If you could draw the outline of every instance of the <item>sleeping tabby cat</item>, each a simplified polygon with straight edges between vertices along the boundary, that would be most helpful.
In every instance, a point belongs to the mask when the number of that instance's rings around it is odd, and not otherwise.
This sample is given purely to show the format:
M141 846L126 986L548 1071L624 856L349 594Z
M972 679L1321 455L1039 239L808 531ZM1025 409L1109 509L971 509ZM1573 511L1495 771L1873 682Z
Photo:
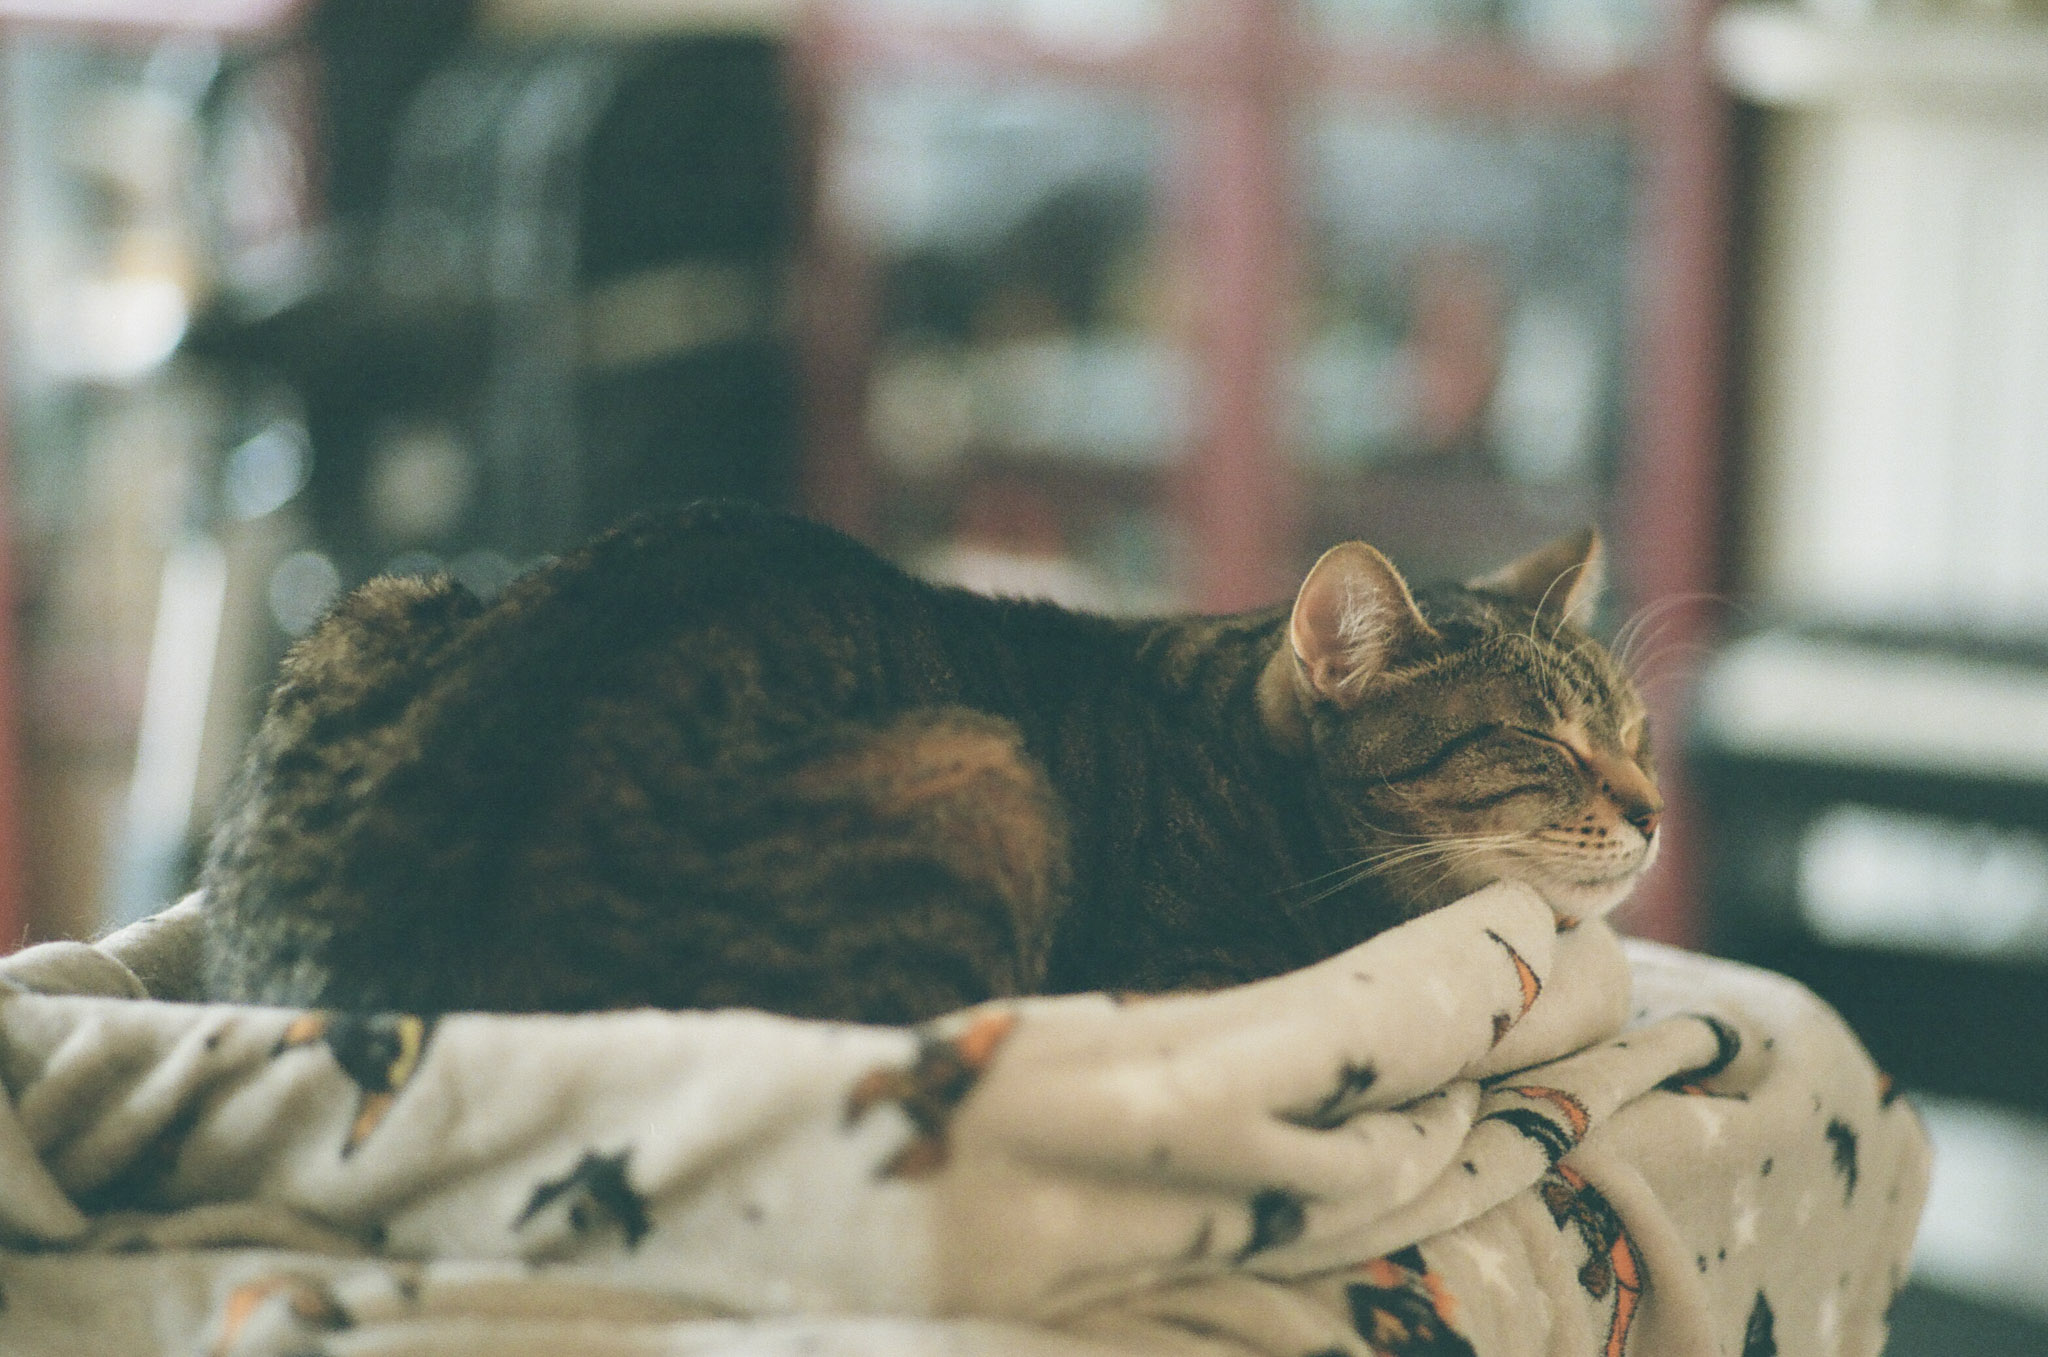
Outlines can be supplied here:
M1245 981L1307 964L1503 876L1534 884L1563 916L1591 915L1618 902L1654 857L1659 811L1640 700L1612 658L1577 625L1597 588L1601 547L1587 532L1465 586L1412 593L1383 555L1357 542L1326 553L1288 606L1233 616L1114 620L920 583L836 531L738 504L706 504L637 520L517 582L489 608L446 579L380 578L348 597L291 652L204 866L210 991L215 998L344 1008L549 1010L746 1005L805 1016L899 1023L1013 993L1204 986Z

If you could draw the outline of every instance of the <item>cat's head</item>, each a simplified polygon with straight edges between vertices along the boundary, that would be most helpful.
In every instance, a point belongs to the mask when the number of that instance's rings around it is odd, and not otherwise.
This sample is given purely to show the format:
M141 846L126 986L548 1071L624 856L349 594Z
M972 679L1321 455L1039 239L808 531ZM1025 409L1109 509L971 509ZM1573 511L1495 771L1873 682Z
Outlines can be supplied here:
M1655 857L1663 803L1654 778L1644 704L1620 664L1583 629L1601 587L1602 546L1590 529L1463 585L1412 592L1385 556L1363 542L1342 544L1325 554L1308 575L1293 606L1284 644L1265 673L1260 695L1266 722L1279 740L1312 760L1326 796L1322 810L1359 880L1368 876L1411 913L1433 908L1500 878L1518 879L1536 888L1566 920L1599 914L1623 899Z

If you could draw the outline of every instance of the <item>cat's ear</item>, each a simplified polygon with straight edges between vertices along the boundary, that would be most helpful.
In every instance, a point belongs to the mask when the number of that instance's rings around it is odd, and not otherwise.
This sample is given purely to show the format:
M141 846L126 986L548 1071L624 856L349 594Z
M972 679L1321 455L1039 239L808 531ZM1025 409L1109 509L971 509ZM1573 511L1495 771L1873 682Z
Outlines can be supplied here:
M1350 542L1329 549L1312 568L1299 591L1290 620L1289 639L1303 679L1316 697L1347 707L1354 704L1370 680L1404 654L1440 638L1421 615L1405 582L1384 555L1362 542Z
M1605 582L1605 550L1597 530L1590 527L1538 549L1496 571L1468 582L1468 589L1508 597L1547 621L1568 621L1584 627L1590 620Z

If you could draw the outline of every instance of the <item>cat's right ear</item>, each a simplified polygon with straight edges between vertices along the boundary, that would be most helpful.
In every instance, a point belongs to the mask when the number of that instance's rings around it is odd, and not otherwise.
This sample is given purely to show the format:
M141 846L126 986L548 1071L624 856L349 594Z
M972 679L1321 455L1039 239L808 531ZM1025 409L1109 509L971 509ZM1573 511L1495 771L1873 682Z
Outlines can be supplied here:
M1512 599L1546 622L1568 621L1581 626L1587 625L1597 604L1605 576L1605 550L1598 530L1590 527L1534 551L1488 575L1467 582L1467 588Z
M1298 675L1311 697L1347 708L1355 705L1370 682L1401 656L1440 638L1420 614L1406 583L1383 554L1362 542L1350 542L1329 549L1310 571L1299 592L1290 618L1289 637Z

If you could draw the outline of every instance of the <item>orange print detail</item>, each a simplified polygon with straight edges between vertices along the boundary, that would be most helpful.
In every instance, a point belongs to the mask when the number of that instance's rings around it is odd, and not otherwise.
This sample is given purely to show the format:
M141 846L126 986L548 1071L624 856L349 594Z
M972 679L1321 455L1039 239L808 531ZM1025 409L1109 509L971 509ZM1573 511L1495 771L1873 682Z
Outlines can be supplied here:
M1486 933L1506 951L1515 968L1521 992L1521 1010L1518 1018L1527 1014L1540 995L1542 988L1541 979L1515 948L1496 932L1490 929Z
M1445 1325L1454 1327L1458 1302L1435 1271L1425 1271L1421 1279L1430 1300L1432 1308Z
M1564 1114L1571 1128L1574 1141L1582 1140L1590 1127L1590 1114L1582 1102L1574 1095L1563 1090L1542 1086L1512 1086L1508 1091L1529 1099L1548 1103Z
M1582 1226L1598 1215L1611 1225L1611 1237L1600 1240L1605 1246L1605 1260L1615 1288L1615 1309L1602 1357L1623 1357L1644 1287L1644 1275L1639 1255L1611 1205L1584 1177L1563 1163L1553 1166L1552 1172L1569 1186L1574 1198L1573 1215L1581 1219ZM1595 1235L1608 1233L1597 1228L1587 1235L1590 1246ZM1603 1285L1595 1295L1606 1290Z
M286 1303L295 1320L323 1330L346 1328L350 1322L349 1316L323 1289L307 1279L290 1276L272 1276L245 1284L232 1291L223 1303L220 1336L212 1351L218 1357L223 1357L235 1347L253 1315L268 1301L281 1292L287 1293Z
M1408 1275L1406 1270L1383 1257L1374 1259L1362 1265L1360 1271L1371 1285L1383 1290L1396 1289L1404 1284Z
M978 1071L985 1068L999 1046L1014 1028L1017 1022L1016 1014L1011 1011L997 1011L984 1014L974 1020L953 1042L963 1062L970 1068Z

